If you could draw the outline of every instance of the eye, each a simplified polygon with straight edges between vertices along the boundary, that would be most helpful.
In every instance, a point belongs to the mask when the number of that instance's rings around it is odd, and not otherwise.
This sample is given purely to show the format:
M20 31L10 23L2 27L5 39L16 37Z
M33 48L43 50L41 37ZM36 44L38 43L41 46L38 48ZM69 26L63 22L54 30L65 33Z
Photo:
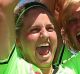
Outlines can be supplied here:
M54 26L47 26L46 28L48 32L53 32L54 30Z
M30 33L34 33L32 34L37 33L41 30L40 29L39 27L35 27L30 29Z
M77 18L73 18L69 19L66 23L71 25L75 24L79 23L78 22Z

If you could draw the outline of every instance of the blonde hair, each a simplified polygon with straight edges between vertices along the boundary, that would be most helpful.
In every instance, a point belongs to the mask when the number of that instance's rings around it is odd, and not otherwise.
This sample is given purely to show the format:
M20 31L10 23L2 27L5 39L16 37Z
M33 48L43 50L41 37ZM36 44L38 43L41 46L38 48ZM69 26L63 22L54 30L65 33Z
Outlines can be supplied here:
M66 21L64 20L69 17L70 13L68 13L72 11L72 7L73 5L76 9L76 6L80 6L80 0L66 0L63 6L63 8L60 14L60 18L59 16L61 22L59 23L63 24L61 23L66 24L62 22Z
M65 0L64 4L63 5L63 9L67 8L70 4L75 4L79 2L80 2L80 0Z

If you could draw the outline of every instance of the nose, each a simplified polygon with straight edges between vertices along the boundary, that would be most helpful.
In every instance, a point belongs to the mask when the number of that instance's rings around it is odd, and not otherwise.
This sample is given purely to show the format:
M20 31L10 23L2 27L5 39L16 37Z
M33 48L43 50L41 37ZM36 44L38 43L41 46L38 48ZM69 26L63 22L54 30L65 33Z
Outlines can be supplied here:
M45 29L42 29L40 33L40 37L44 39L48 39L49 35L49 32L44 28Z

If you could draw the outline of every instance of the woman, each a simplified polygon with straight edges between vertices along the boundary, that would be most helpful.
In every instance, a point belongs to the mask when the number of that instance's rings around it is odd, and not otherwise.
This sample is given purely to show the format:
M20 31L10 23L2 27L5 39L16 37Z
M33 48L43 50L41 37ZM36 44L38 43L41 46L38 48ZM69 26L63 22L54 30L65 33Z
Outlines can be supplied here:
M67 35L67 40L68 38L67 43L67 44L70 48L72 53L75 54L77 54L71 57L71 58L66 61L68 62L65 62L61 67L60 65L61 69L61 72L60 70L61 74L80 74L80 69L79 71L80 67L79 68L80 64L80 51L79 53L80 47L80 0L70 0L68 1L67 2L65 6L64 5L63 12L61 14L61 22L63 26L65 32Z
M38 67L39 67L43 74L51 74L55 71L54 70L52 67L52 63L54 56L57 46L58 43L57 42L58 38L57 40L57 33L55 32L58 32L58 29L55 18L54 19L54 15L52 18L52 16L48 9L43 5L39 3L35 2L33 2L27 3L27 1L21 5L18 4L18 8L17 6L15 11L16 17L16 25L17 41L17 47L20 48L21 51L23 56L24 60L32 64L37 66Z
M80 4L79 3L80 1L78 0L74 1L76 0L71 0L69 1L70 0L66 1L66 5L65 3L63 10L61 14L61 18L60 16L62 24L66 34L67 34L69 43L70 46L78 50L80 50L80 45L79 47L80 43L80 38L79 34L80 30L80 22L78 21L80 17L79 16L80 9L79 8Z

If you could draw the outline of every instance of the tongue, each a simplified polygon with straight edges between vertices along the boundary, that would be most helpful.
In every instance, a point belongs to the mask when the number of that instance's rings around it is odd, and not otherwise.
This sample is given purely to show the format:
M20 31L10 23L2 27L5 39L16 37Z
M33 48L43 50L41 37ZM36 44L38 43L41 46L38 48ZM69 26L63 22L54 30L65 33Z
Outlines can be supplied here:
M37 50L40 55L47 55L49 52L50 48L48 47L38 47Z

